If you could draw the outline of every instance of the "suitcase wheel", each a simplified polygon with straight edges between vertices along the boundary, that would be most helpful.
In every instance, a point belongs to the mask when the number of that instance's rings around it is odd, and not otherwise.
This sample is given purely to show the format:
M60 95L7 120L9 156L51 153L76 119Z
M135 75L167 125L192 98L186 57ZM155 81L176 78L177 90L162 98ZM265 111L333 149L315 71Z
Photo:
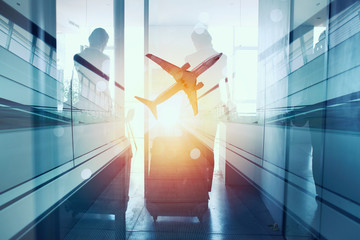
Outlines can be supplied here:
M151 216L153 217L153 221L156 222L157 220L157 216Z

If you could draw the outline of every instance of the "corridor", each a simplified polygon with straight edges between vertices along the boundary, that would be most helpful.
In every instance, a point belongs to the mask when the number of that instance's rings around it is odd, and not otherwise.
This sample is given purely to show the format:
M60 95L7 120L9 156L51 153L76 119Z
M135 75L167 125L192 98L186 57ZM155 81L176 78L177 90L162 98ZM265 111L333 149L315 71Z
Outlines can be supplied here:
M141 166L142 160L135 157L132 162L130 180L129 199L127 203L122 191L122 185L123 175L126 174L123 169L104 190L87 212L85 212L78 222L64 238L68 240L77 239L101 239L105 240L110 239L132 239L136 240L149 239L159 239L163 240L176 239L247 240L258 240L283 239L281 231L274 225L274 221L264 205L258 192L252 187L248 185L235 187L225 186L224 180L222 174L215 174L212 190L210 194L209 207L201 223L196 217L159 216L155 223L145 207L144 194L143 169ZM116 213L123 213L125 211L125 220L121 215L118 220ZM126 227L122 226L124 222Z

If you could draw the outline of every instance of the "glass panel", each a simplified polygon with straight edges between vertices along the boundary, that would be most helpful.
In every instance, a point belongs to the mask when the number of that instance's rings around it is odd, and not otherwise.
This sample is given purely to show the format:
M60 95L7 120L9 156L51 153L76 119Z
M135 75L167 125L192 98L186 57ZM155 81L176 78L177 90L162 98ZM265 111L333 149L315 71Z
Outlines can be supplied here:
M0 21L1 25L5 24L3 25L8 25L9 21L8 19L1 15L0 16Z
M0 46L1 46L5 47L6 45L8 34L9 29L8 22L9 22L8 19L7 19L0 15Z
M296 40L292 42L291 46L291 50L290 61L290 67L292 72L297 70L299 68L304 65L304 61L301 47L302 48L300 39L296 39Z
M234 100L236 103L236 110L231 112L231 116L230 120L237 121L237 117L239 122L245 122L247 117L249 123L254 123L258 121L256 114L256 105L257 83L257 61L258 63L257 54L258 56L257 50L247 50L245 46L243 51L241 48L234 51L235 57L235 64L236 74L234 80L233 92ZM237 112L237 116L233 114Z
M281 114L282 123L285 127L286 146L286 178L288 183L285 188L285 205L287 209L284 228L287 237L297 236L308 237L315 235L319 238L321 208L319 200L322 196L322 184L324 149L324 139L326 108L326 101L328 97L327 89L328 67L327 51L328 37L329 5L327 1L303 1L295 0L292 6L292 24L290 30L290 73L288 77L286 106ZM299 225L290 215L294 214L303 223ZM304 11L305 7L310 10Z
M55 50L53 48L53 52L52 57L53 62L57 62L57 54Z
M14 39L18 39L18 40L20 39L16 37L16 33L13 33L11 41L10 40L9 51L10 51L26 61L28 61L30 60L31 50L31 45L24 46L24 43L21 43Z
M71 2L67 1L58 3L58 23L57 44L58 70L63 71L64 81L64 95L68 94L72 83L72 98L74 133L74 143L75 159L82 155L90 152L94 149L121 137L123 132L119 123L123 117L118 111L117 104L123 109L122 92L117 90L114 83L114 42L113 11L113 3L110 1L89 4L85 1ZM73 62L73 56L78 53L81 58L80 62ZM102 18L98 13L99 9L108 17ZM73 8L80 9L76 12L68 10ZM103 129L111 129L115 127L111 133ZM83 131L88 131L89 135L85 137ZM69 24L67 19L72 19L73 24ZM82 160L75 160L76 165L82 161ZM83 60L87 61L91 65L86 65ZM101 74L108 75L102 78ZM42 49L47 54L48 50ZM66 101L70 100L68 95ZM100 75L96 73L100 71Z
M31 60L30 59L32 42L32 35L23 29L16 25L14 25L14 30L13 30L10 43L9 50L23 59L27 61Z
M14 23L14 27L13 29L17 34L16 36L20 38L22 40L18 40L21 42L19 43L22 43L27 46L28 45L30 44L31 45L32 40L33 36L32 34L15 24Z
M0 161L1 176L5 179L0 185L0 192L7 191L29 180L42 176L36 183L40 184L54 176L53 169L67 169L67 163L72 160L72 146L68 144L71 140L70 113L63 109L68 109L67 105L62 103L62 95L57 90L62 88L62 84L42 72L46 69L46 63L41 63L39 69L30 64L33 35L19 26L14 25L9 50L1 49L0 59L2 80L1 101L1 107L0 111L2 120L0 132L1 150L1 159L11 159L11 161ZM32 182L28 185L22 185L26 191L31 190ZM14 169L20 169L14 175ZM61 145L61 151L58 150Z
M50 71L50 76L51 76L56 79L58 79L58 76L56 66L52 65L51 64Z
M33 60L33 65L39 69L44 72L46 72L47 65L47 61L45 60L41 57L40 57L36 54L35 53Z
M8 33L3 31L4 30L0 30L0 46L5 47L6 47L6 45L8 38Z
M36 42L36 51L37 51L39 55L43 56L44 55L48 57L50 53L50 46L49 46L42 40L38 38Z
M35 51L34 55L38 58L37 61L42 62L44 62L45 66L49 63L49 61L50 47L45 44L41 39L37 39L36 44ZM34 65L35 63L35 56L34 58Z
M358 44L360 40L360 20L359 16L360 4L358 1L333 1L331 8L328 36L329 46L328 59L327 99L326 106L326 127L324 141L323 186L323 199L328 202L335 205L337 209L353 219L359 219L360 194L358 190L360 186L359 169L360 171L360 152L359 148L360 136L360 127L359 123L360 111L360 86L358 81L360 62L358 51ZM336 211L334 207L323 204L323 211L321 212L322 228L328 226L327 216ZM333 229L326 228L325 234L337 238L342 237L342 234ZM345 227L350 225L348 218L341 216L339 219L340 227ZM345 238L357 238L355 231L349 231ZM357 226L359 229L359 223L357 220Z
M117 174L124 172L118 185L114 187L115 204L108 210L88 213L96 219L104 219L114 226L114 236L126 239L124 220L129 188L128 174L131 150L124 132L124 93L123 86L115 87L115 83L123 80L121 76L114 76L114 49L124 50L122 44L115 44L114 33L123 33L123 25L115 30L113 24L114 1L95 1L47 0L45 1L1 1L0 5L10 9L12 14L8 14L10 18L33 31L40 39L33 39L33 35L15 25L10 46L10 50L0 47L0 168L0 210L0 221L14 217L18 224L2 224L0 237L5 239L16 238L64 239L66 237L75 238L67 235L98 197ZM83 54L84 59L108 75L94 73L93 68L81 69L73 60L76 53ZM108 35L106 39L107 45L102 41L104 36L98 33L88 39L93 30L100 27L105 28ZM92 96L90 100L83 92L83 86L91 88ZM44 227L55 231L43 231L42 226L49 215L51 223ZM23 206L27 209L19 219L16 214ZM118 10L124 7L124 1L115 1ZM34 224L40 216L45 216L40 224ZM95 189L89 185L93 182L101 184ZM84 186L90 186L89 191L84 195ZM86 75L87 80L80 79L81 72ZM52 49L51 43L56 43L56 49ZM97 60L103 60L99 68ZM86 54L88 48L90 59Z

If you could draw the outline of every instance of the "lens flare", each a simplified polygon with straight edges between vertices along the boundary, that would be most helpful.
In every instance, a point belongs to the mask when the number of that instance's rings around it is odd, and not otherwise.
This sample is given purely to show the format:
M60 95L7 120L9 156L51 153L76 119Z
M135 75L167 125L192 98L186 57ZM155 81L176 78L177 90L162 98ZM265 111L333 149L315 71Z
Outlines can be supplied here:
M198 148L194 148L190 153L190 157L193 159L197 159L201 156L201 152Z
M82 170L81 175L81 177L85 180L90 178L92 174L92 171L90 169L86 168L87 169Z
M175 127L179 121L180 117L181 105L181 100L176 96L174 96L174 98L163 104L158 106L158 118L159 122L163 127L168 128L170 129Z
M64 128L61 126L56 126L53 130L54 135L59 138L63 136L64 134Z

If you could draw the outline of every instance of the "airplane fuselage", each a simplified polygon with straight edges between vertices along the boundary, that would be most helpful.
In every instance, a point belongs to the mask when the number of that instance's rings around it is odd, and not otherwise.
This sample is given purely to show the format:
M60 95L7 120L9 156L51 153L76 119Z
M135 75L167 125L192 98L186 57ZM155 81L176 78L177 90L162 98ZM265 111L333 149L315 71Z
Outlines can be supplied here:
M154 101L157 105L160 104L165 101L178 92L182 90L186 91L188 89L194 89L196 85L196 81L197 81L195 74L194 75L191 71L181 70L183 71L179 71L179 73L174 76L176 82L158 96Z
M196 84L197 80L196 75L190 71L183 71L182 76L180 79L174 79L177 81L181 82L183 84L184 88L194 88Z

